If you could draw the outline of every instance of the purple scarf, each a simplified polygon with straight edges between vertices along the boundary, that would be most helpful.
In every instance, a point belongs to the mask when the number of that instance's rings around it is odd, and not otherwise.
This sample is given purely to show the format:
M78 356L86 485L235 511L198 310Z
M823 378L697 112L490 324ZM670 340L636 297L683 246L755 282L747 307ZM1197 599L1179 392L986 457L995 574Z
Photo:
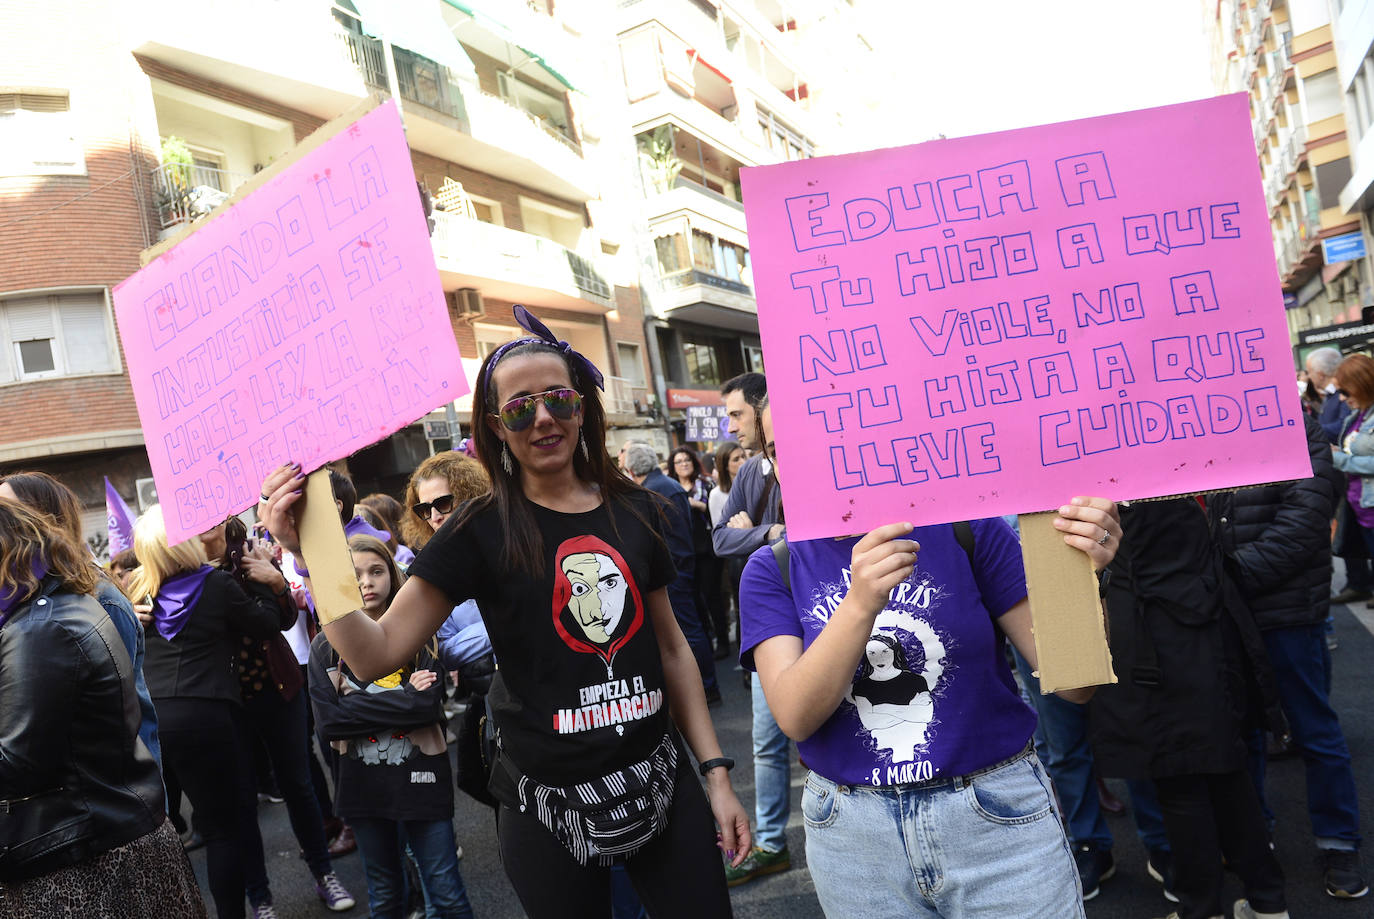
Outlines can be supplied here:
M10 616L29 596L30 592L19 593L20 588L18 586L0 589L0 626L1 628ZM45 561L39 557L32 562L31 569L36 578L41 582L48 572L48 568Z
M163 582L153 603L153 616L158 633L165 639L171 641L176 637L185 625L192 610L200 599L208 575L215 569L207 565L193 571L180 573Z
M387 531L376 529L360 516L355 516L345 524L344 529L346 540L358 535L366 535L374 537L385 544L391 538L391 534Z

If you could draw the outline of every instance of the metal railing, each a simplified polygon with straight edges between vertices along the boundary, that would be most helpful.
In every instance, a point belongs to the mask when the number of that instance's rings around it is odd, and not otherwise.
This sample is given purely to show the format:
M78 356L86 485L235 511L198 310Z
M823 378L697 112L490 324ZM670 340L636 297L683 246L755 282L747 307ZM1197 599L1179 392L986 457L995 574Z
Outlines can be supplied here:
M393 45L392 49L399 91L402 99L434 110L451 117L460 117L462 113L461 98L447 68L429 59ZM389 92L385 58L385 49L381 40L357 33L336 24L335 34L349 60L362 76L369 87Z
M752 296L752 287L742 282L732 280L698 268L689 268L661 275L661 281L666 289L679 289L696 285L703 285Z
M216 168L179 164L166 164L153 169L153 188L162 229L188 222L209 213L226 199L250 176Z
M578 156L582 156L582 151L579 144L560 129L507 99L499 95L482 90L481 95L502 105L514 112L518 113L548 135L561 143Z

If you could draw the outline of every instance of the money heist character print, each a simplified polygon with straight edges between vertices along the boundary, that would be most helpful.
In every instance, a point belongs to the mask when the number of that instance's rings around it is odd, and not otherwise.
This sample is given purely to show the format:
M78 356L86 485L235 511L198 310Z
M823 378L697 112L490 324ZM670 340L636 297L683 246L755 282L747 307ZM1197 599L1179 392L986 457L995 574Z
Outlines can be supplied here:
M641 628L644 618L643 601L637 584L628 574L628 567L620 553L597 536L583 535L565 540L556 551L552 610L554 627L563 642L575 652L599 655L606 667L608 680L614 678L613 666L615 654L630 641Z

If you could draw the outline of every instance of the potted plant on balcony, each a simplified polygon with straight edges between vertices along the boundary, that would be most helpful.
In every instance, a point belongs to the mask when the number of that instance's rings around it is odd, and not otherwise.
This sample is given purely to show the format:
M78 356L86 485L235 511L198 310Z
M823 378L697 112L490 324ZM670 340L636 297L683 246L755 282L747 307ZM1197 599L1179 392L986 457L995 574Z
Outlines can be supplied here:
M183 139L170 135L161 141L161 166L158 171L157 200L162 226L166 228L191 220L190 197L194 164L193 156Z
M671 189L684 164L676 155L674 133L671 125L666 124L637 136L637 147L647 180L655 192L662 193Z

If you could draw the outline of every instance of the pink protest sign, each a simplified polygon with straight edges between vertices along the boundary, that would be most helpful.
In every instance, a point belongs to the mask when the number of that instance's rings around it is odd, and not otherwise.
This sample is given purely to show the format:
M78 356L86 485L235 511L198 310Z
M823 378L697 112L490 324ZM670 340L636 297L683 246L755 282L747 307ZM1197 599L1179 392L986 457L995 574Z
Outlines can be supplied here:
M288 460L302 463L307 472L374 442L467 391L402 127L395 105L388 101L309 151L119 285L113 293L122 343L152 467L172 542L188 538L257 503L258 485L267 471Z
M1240 95L1002 133L748 169L743 184L774 424L785 491L797 481L806 499L787 504L788 532L798 539L857 532L898 520L928 523L1054 508L1078 493L1135 499L1311 476L1311 471L1246 98Z

